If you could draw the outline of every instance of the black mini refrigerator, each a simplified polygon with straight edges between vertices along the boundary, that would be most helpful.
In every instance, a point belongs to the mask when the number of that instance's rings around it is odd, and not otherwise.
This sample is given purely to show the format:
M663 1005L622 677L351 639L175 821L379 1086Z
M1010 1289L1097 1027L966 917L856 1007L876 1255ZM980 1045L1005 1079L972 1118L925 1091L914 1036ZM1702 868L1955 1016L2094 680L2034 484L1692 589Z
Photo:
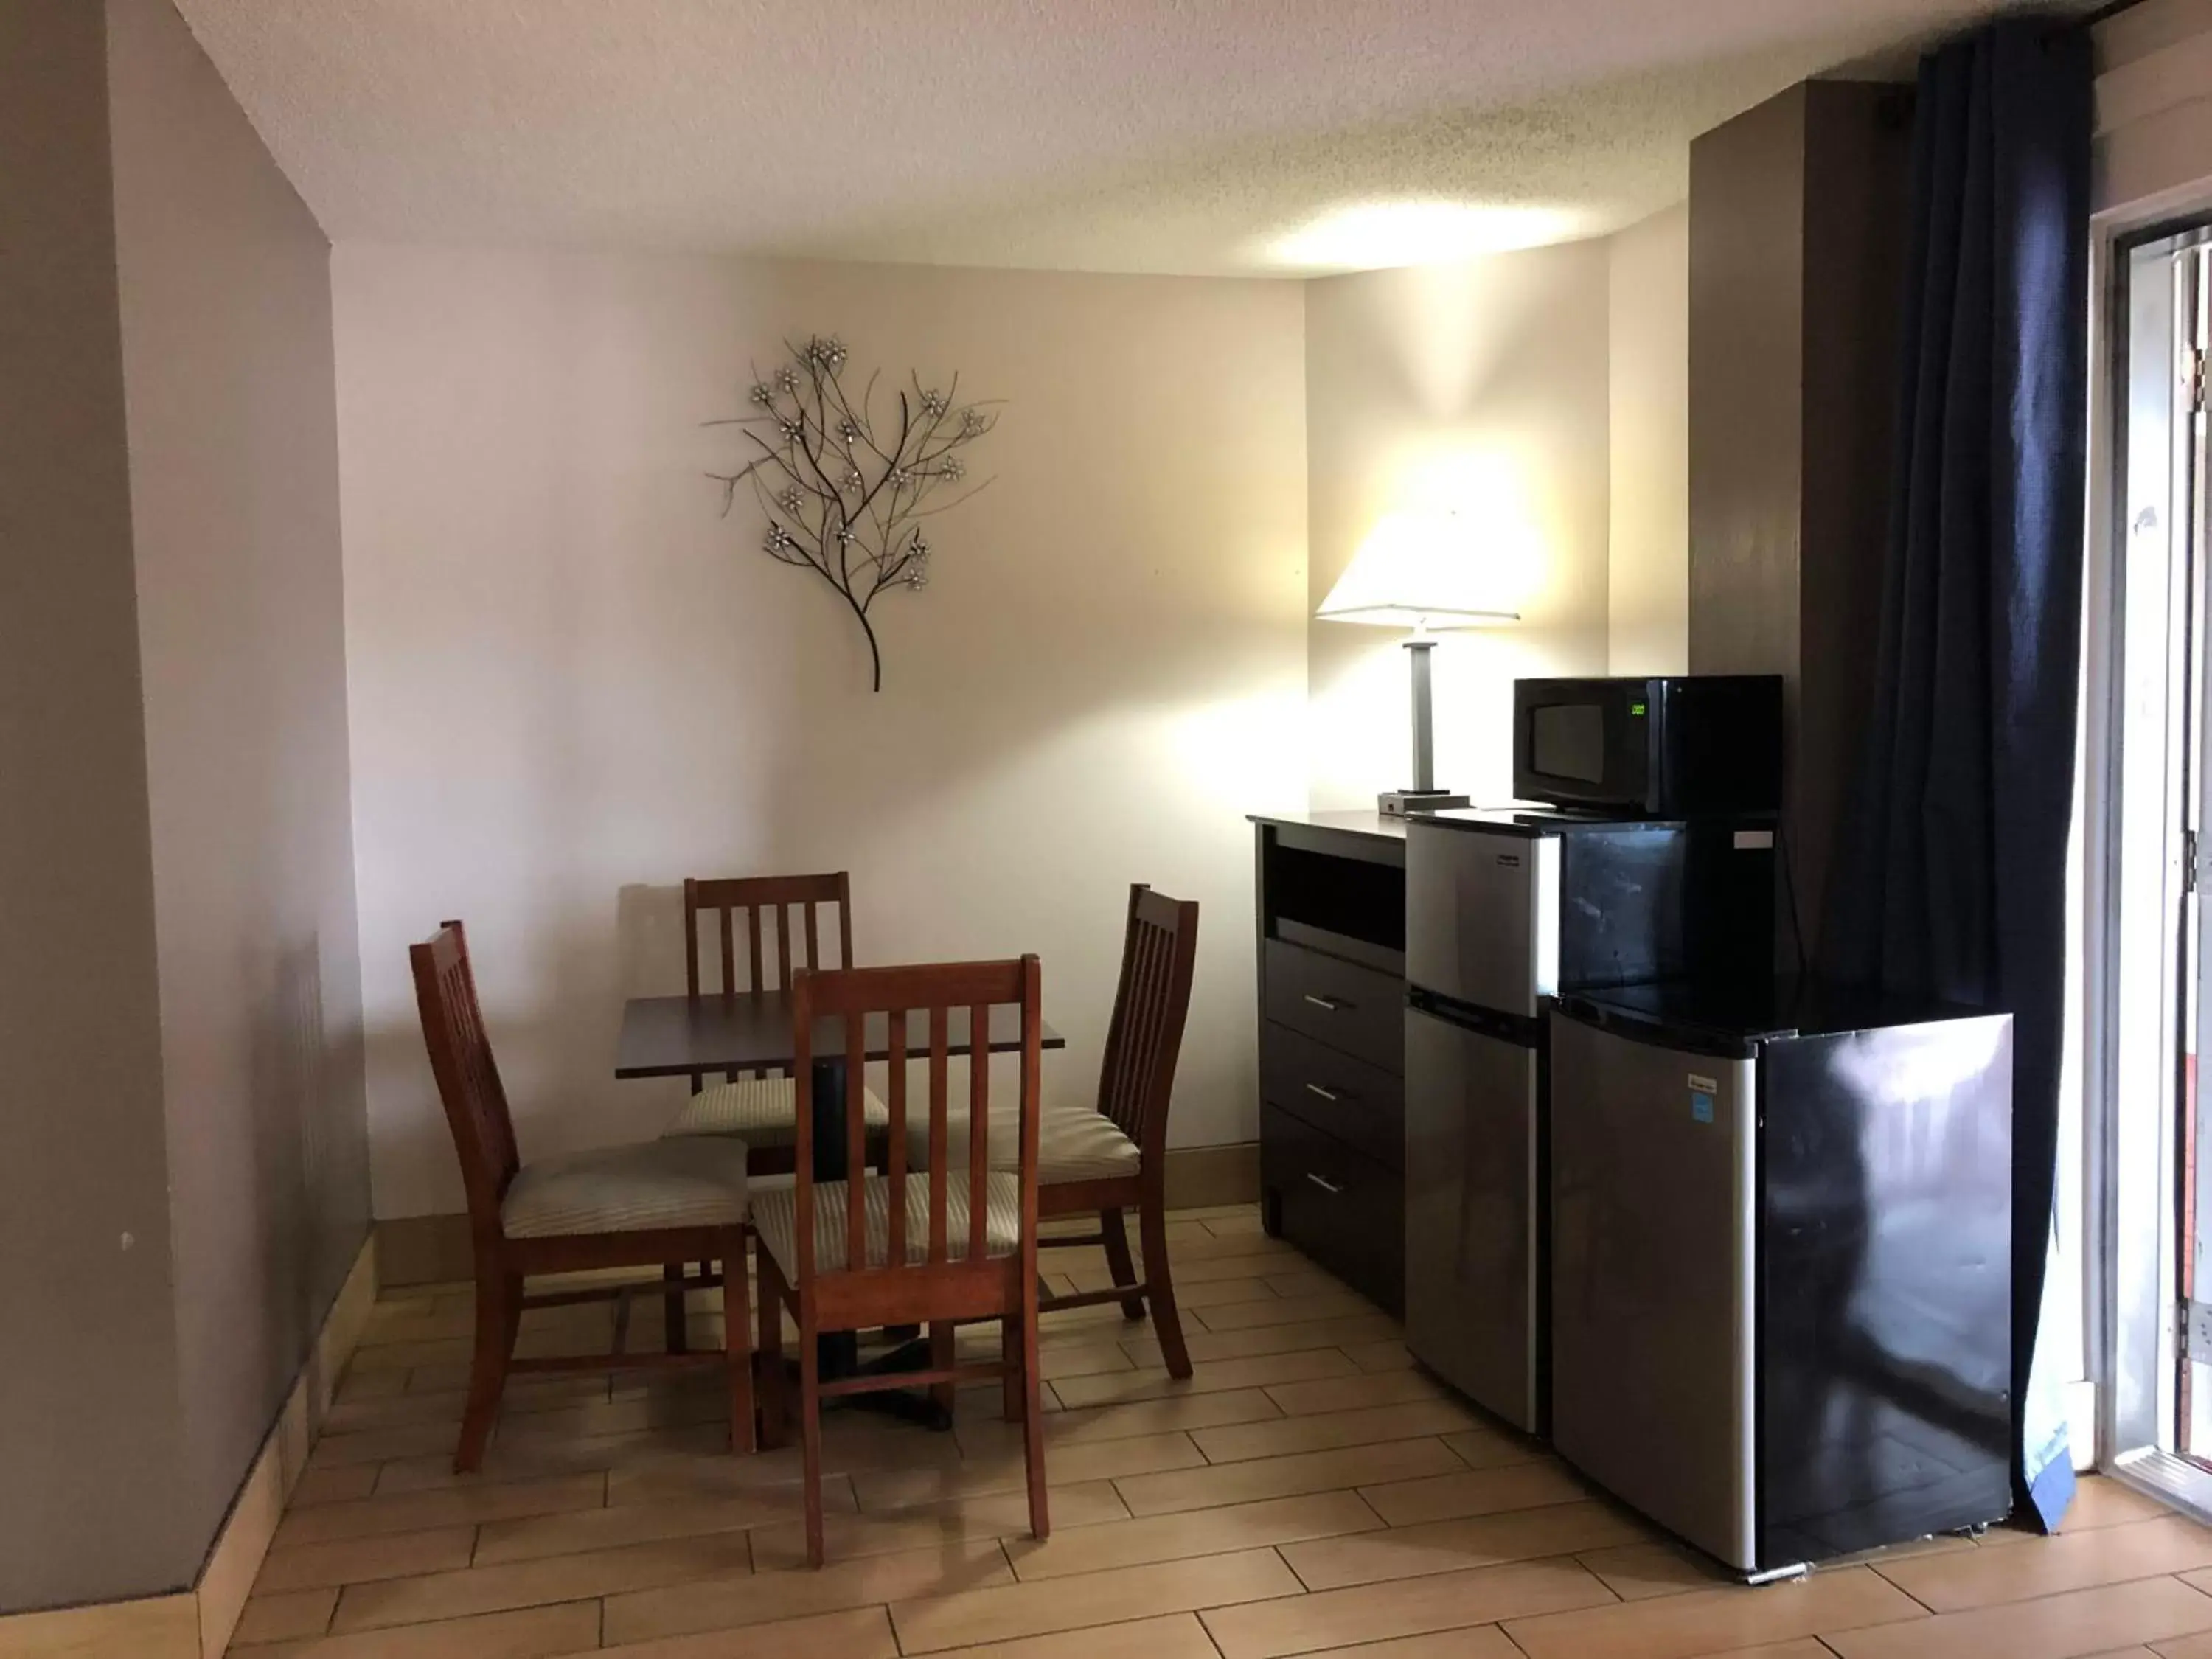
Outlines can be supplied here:
M2009 1510L2011 1017L1891 1000L1797 983L1762 981L1724 989L1656 985L1563 997L1552 1028L1552 1434L1559 1452L1601 1486L1747 1577L2002 1518Z

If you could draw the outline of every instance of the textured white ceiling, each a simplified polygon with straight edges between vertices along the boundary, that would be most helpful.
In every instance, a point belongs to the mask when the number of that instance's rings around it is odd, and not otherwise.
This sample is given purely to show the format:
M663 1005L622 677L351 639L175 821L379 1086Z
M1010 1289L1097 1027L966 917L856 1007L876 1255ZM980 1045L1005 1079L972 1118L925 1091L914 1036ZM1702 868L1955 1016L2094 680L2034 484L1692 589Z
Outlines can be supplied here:
M947 263L1194 274L1344 269L1409 262L1439 225L1444 245L1522 244L1608 231L1683 196L1690 137L1796 79L1994 9L1983 0L177 0L197 34L332 238L641 245Z

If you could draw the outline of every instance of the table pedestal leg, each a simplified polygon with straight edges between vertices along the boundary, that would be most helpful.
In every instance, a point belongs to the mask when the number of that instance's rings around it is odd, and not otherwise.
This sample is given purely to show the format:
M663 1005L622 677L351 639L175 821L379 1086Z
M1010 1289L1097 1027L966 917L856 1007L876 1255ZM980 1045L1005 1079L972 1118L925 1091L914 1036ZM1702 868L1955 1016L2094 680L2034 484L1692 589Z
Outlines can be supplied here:
M812 1063L812 1173L817 1182L865 1180L866 1171L850 1171L846 1137L847 1070L842 1059L816 1059ZM859 1358L857 1334L836 1331L817 1337L817 1366L822 1381L830 1382L860 1375L884 1376L928 1370L932 1359L927 1340L907 1343L865 1362ZM872 1412L941 1431L952 1427L952 1418L926 1393L887 1390L836 1397L824 1406Z

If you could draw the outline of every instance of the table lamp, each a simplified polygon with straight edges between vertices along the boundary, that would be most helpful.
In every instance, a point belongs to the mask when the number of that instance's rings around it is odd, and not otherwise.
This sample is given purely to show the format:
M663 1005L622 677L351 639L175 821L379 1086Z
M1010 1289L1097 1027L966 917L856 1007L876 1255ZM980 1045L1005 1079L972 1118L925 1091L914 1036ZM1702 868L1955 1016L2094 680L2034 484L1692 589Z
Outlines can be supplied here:
M1471 530L1457 513L1394 514L1376 526L1316 612L1321 619L1412 629L1404 647L1411 653L1413 787L1378 795L1378 811L1389 816L1469 805L1468 798L1437 787L1434 778L1431 653L1436 643L1432 630L1518 622L1518 612L1498 609L1483 595Z

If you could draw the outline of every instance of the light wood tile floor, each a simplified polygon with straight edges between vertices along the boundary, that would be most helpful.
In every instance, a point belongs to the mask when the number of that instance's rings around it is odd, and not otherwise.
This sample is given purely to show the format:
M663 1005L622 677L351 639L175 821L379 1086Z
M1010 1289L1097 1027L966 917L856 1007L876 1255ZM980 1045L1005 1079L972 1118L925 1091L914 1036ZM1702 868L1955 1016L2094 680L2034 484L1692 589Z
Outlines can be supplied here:
M1054 1533L1042 1545L1027 1537L1019 1437L998 1419L995 1389L967 1391L949 1436L841 1413L826 1425L829 1566L804 1568L795 1448L741 1460L726 1455L716 1384L556 1378L514 1385L483 1474L451 1474L471 1317L466 1286L414 1288L383 1301L266 1561L231 1651L241 1659L534 1659L596 1650L640 1659L1259 1659L1321 1652L1376 1659L2046 1659L2212 1656L2212 1534L2105 1480L2087 1480L2064 1536L1933 1540L1757 1591L1727 1583L1527 1442L1483 1419L1413 1366L1392 1321L1261 1231L1243 1207L1181 1213L1169 1229L1197 1376L1169 1379L1149 1329L1102 1307L1050 1317L1043 1338ZM532 1314L525 1350L605 1345L613 1315L592 1306ZM1098 1251L1050 1252L1048 1272L1085 1289L1109 1282ZM631 1340L656 1340L659 1304L639 1303ZM719 1345L720 1318L700 1298L694 1340ZM963 1343L995 1353L995 1333L977 1329Z

